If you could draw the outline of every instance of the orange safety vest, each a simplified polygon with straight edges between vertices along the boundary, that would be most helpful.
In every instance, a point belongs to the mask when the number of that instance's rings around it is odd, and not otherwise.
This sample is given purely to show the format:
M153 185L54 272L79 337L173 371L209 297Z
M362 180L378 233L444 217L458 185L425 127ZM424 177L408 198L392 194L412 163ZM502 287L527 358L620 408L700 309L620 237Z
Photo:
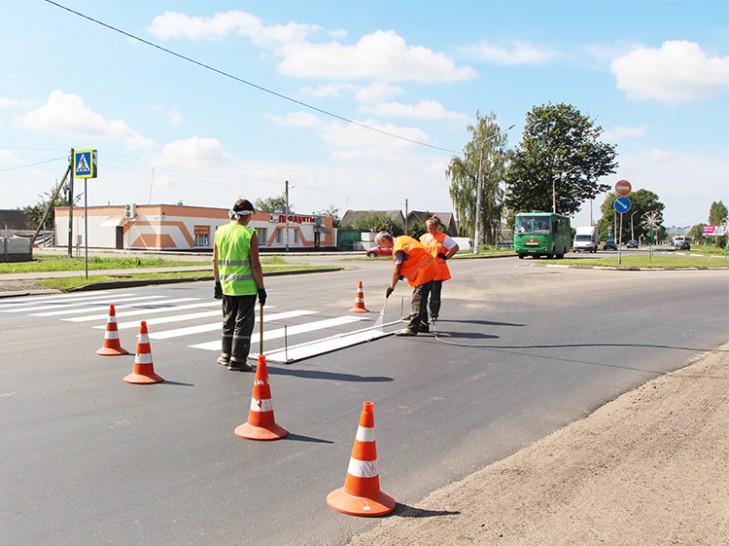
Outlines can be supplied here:
M444 249L443 242L447 234L438 231L434 236L427 232L420 237L420 241L431 253L435 258L435 260L438 265L439 272L435 279L438 281L444 281L450 279L451 277L450 271L445 260L437 257L438 253L448 254L446 249Z
M410 287L416 287L435 279L439 272L438 267L433 257L428 250L414 238L407 236L400 236L395 239L393 249L393 261L397 252L400 251L407 253L407 259L402 262L401 273L407 280Z

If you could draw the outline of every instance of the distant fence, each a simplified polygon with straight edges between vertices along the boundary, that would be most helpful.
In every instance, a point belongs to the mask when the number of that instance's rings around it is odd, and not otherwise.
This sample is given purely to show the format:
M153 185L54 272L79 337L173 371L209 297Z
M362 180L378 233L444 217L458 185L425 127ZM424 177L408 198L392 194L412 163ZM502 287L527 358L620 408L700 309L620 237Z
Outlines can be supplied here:
M17 262L32 261L32 242L30 237L14 237L12 238L4 238L0 239L2 242L2 251L0 254L0 260L3 262Z

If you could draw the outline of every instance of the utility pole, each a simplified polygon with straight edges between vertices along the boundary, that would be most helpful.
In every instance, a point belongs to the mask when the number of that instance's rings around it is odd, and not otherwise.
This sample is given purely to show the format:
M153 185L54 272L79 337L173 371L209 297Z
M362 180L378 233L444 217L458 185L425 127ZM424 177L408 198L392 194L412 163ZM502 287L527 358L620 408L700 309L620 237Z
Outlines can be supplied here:
M478 255L480 243L479 220L481 208L482 178L484 146L486 141L484 140L480 148L479 167L477 179L476 211L474 220L475 224L474 241L474 246L473 253Z
M285 251L288 252L289 250L289 183L287 179L285 182L285 212L286 218L285 223L286 227L285 246Z
M408 200L406 197L405 202L405 233L407 236L408 230Z
M69 258L73 258L73 215L74 193L74 167L73 163L75 150L71 147L69 165L70 163L70 179L68 197L69 205L68 209L69 213L68 234L68 254Z

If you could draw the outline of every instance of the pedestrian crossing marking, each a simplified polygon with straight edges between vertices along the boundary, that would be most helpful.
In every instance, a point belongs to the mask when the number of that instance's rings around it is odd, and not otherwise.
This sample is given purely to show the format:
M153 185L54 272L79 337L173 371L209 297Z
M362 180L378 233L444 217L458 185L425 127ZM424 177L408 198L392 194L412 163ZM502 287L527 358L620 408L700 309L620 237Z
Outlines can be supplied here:
M16 305L10 306L6 309L3 303L0 303L0 311L13 313L16 312L24 312L44 310L49 310L49 305L62 304L66 307L78 305L85 305L98 303L94 300L102 300L104 304L108 305L108 295L92 297L88 296L82 299L73 298L73 299L62 300L58 299L41 302L35 299L31 302L24 302L24 305ZM124 293L114 297L125 298L137 295ZM43 305L35 305L38 303L43 303Z
M191 321L203 321L217 317L214 321L150 332L149 337L156 340L171 340L216 332L215 340L187 345L188 348L219 352L222 314L221 301L201 301L198 297L171 298L161 295L141 295L130 292L119 292L99 291L92 294L74 294L28 299L22 298L0 301L0 312L23 313L33 317L54 318L64 321L80 323L87 322L98 322L89 326L96 329L105 329L108 318L108 306L113 300L116 318L126 317L130 320L117 322L117 330L135 329L139 327L139 322L131 318L139 316L152 326ZM264 318L265 325L282 324L281 328L264 330L263 342L284 339L284 347L266 354L269 361L289 364L295 361L330 352L390 335L380 324L355 331L341 333L290 346L288 341L294 336L330 330L371 320L369 316L351 315L333 317L296 324L287 324L287 320L316 315L319 311L300 309L275 313L267 313ZM260 336L253 334L251 341L252 347L259 344ZM260 316L256 314L256 321L260 323ZM148 317L157 314L167 316Z
M264 331L264 342L282 338L285 336L291 336L344 325L363 320L369 320L365 317L342 316L298 325L289 326L268 331ZM192 345L189 347L212 351L220 351L220 340ZM254 344L259 342L259 336L252 336L251 343Z
M31 313L31 316L48 317L84 313L96 312L103 308L107 309L106 316L108 316L108 311L109 301L97 302L94 307L89 307L78 309L73 309L75 308L43 312L41 313ZM142 297L134 296L134 303L129 304L115 305L115 309L121 309L135 307L149 303L149 300L157 300L164 297L162 296L146 296ZM132 296L128 297L120 298L115 298L115 301L120 301L124 302L129 300ZM84 306L88 304L88 302L84 302Z
M149 339L167 339L214 331L220 331L222 326L220 321L216 321L215 323L193 326L158 332L149 332ZM264 318L264 322L309 315L317 313L315 311L299 310L287 312L270 315ZM255 320L260 320L257 316Z
M162 307L158 308L127 311L123 311L116 313L116 318L133 316L154 314L205 307L209 307L213 306L220 307L220 302L202 302L171 307ZM102 320L106 320L109 314L98 314L96 315L86 316L62 319L72 322L84 322ZM194 300L199 300L199 298L180 298L173 300L166 300L164 303L180 302Z

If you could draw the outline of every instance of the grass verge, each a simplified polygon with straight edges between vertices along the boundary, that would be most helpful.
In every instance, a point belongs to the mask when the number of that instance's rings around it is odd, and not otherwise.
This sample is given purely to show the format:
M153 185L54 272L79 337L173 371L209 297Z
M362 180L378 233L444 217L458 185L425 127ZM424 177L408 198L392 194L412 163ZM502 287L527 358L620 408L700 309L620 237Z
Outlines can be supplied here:
M729 261L724 257L701 257L685 255L673 255L669 256L661 255L626 255L624 252L618 265L618 255L607 257L581 258L566 257L560 260L539 260L545 263L555 264L597 267L636 268L681 269L703 269L729 267Z

